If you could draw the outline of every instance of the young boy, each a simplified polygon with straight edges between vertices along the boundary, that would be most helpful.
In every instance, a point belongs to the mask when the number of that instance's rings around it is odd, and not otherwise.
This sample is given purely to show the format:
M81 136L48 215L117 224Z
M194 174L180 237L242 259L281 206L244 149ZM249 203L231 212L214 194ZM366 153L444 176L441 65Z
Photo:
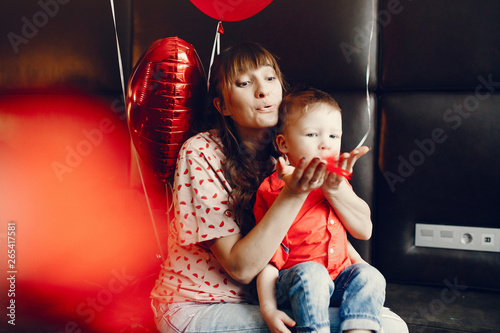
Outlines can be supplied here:
M328 311L329 306L339 307L341 323L340 332L378 332L380 328L380 317L385 297L385 280L378 270L364 262L347 240L346 229L354 238L366 240L371 237L372 226L369 206L356 195L345 178L349 178L356 160L370 150L366 146L340 155L342 129L341 110L337 103L329 94L311 88L291 92L281 103L276 143L280 152L286 155L290 165L288 171L302 159L308 162L314 158L319 158L328 165L325 179L318 179L287 234L271 261L257 277L257 287L262 315L272 332L290 332L286 326L295 326L297 332L331 332ZM285 185L275 172L262 183L258 190L254 210L257 224ZM291 307L295 321L282 311L278 307Z

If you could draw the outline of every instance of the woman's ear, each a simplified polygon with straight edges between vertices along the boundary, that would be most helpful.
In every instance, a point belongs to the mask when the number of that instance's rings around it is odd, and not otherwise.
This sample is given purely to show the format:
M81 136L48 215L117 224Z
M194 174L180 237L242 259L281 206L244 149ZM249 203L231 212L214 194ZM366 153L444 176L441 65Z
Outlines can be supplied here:
M222 115L221 108L220 98L214 98L213 101L213 103L215 107L219 112L220 113L221 113Z
M224 116L226 116L230 115L230 113L228 109L221 103L221 99L217 97L216 99L215 97L213 101L214 105L219 112L220 113Z
M276 144L279 151L283 154L289 153L288 152L288 151L285 138L282 134L278 134L276 138Z

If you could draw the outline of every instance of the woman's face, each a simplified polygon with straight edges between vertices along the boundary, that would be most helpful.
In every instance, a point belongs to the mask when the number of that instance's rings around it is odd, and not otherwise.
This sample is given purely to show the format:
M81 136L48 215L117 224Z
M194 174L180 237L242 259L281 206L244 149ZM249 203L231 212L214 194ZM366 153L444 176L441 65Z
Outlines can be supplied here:
M247 71L236 76L235 80L231 83L229 88L224 94L225 104L224 102L221 108L220 101L215 100L215 105L224 116L230 116L234 121L241 135L255 136L263 129L271 127L276 125L278 120L278 109L282 99L282 86L273 67L267 65L256 69Z

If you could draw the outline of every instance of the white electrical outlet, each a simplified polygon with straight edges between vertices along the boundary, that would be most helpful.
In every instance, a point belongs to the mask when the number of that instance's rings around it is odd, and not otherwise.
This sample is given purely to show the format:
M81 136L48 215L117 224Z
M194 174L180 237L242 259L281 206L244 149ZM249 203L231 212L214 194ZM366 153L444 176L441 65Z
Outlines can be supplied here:
M442 248L453 249L477 251L500 252L500 228L485 228L462 226L436 225L431 224L416 224L415 229L415 246L420 247Z

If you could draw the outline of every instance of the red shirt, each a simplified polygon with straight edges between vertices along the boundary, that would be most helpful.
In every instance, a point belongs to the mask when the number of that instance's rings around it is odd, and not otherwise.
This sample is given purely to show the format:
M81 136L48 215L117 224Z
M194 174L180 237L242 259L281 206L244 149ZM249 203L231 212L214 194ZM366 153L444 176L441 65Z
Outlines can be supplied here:
M287 269L301 262L312 261L326 266L333 281L345 268L352 264L348 256L347 245L347 236L345 228L324 196L321 190L317 189L310 193L280 246L270 261L279 269ZM261 220L284 186L284 182L279 179L276 172L264 180L258 189L254 209L257 224Z

